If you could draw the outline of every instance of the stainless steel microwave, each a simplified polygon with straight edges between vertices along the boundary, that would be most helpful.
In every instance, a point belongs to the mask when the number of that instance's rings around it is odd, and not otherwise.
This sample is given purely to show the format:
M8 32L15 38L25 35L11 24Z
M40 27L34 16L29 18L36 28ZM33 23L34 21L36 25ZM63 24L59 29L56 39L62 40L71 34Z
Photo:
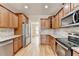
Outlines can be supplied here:
M62 25L67 25L72 24L79 23L79 10L76 11L63 18L62 19Z

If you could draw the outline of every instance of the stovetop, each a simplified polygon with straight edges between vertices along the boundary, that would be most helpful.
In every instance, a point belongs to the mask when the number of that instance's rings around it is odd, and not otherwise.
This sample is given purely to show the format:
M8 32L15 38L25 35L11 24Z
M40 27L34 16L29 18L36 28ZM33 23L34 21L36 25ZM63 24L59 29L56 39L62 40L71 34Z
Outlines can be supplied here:
M74 47L79 47L79 45L73 43L69 41L68 42L68 38L58 38L57 41L58 41L65 46L69 48Z

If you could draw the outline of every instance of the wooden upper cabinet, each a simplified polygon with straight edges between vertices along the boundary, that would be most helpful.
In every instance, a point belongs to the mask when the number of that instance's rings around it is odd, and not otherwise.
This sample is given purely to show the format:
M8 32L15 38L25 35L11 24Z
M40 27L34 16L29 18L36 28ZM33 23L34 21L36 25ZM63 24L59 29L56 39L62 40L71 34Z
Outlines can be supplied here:
M74 9L74 3L71 3L71 11L75 10Z
M65 4L64 9L64 16L70 12L70 3L66 3L68 4Z
M45 24L45 20L40 19L42 20L40 21L41 23L41 29L44 29Z
M48 18L49 26L50 30L52 27L52 16L50 16Z
M79 3L71 3L71 11L78 7Z
M17 28L18 26L18 17L14 14L10 12L9 15L9 23L10 21L9 25L10 23L9 27L13 28Z
M55 28L59 28L59 16L58 13L55 17L54 23L55 21L54 26Z
M74 8L77 8L79 5L79 3L72 3L74 4Z
M0 27L8 27L9 25L9 11L8 11L4 8L0 6Z
M18 26L18 17L14 14L6 9L4 7L0 6L0 27L5 28L17 28Z
M49 24L49 20L47 18L45 21L45 27L46 29L50 28Z
M52 28L55 28L55 18L56 17L52 16Z
M17 28L18 26L18 16L14 15L14 19L13 17L14 23L14 27Z
M62 8L59 13L59 27L61 27L61 20L64 15L64 10Z
M41 29L46 29L50 28L49 20L46 18L42 18L41 21Z

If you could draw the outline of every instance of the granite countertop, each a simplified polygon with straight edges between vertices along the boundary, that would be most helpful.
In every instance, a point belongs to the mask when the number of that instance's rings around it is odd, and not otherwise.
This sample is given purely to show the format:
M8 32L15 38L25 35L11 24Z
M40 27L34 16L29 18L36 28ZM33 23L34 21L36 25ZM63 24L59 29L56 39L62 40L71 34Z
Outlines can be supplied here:
M13 39L21 36L23 35L9 35L11 36L6 36L0 37L0 43L3 42L10 40L14 40Z
M58 31L47 30L43 30L39 33L42 35L50 35L54 37L55 38L68 38L68 35L67 34L65 35Z

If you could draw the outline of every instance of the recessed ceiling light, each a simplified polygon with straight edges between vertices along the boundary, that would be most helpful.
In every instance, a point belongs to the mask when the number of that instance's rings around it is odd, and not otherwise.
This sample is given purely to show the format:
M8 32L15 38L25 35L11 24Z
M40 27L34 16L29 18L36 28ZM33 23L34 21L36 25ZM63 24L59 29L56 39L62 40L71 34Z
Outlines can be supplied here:
M48 8L48 5L45 5L45 8Z
M25 7L26 8L28 8L27 4Z

